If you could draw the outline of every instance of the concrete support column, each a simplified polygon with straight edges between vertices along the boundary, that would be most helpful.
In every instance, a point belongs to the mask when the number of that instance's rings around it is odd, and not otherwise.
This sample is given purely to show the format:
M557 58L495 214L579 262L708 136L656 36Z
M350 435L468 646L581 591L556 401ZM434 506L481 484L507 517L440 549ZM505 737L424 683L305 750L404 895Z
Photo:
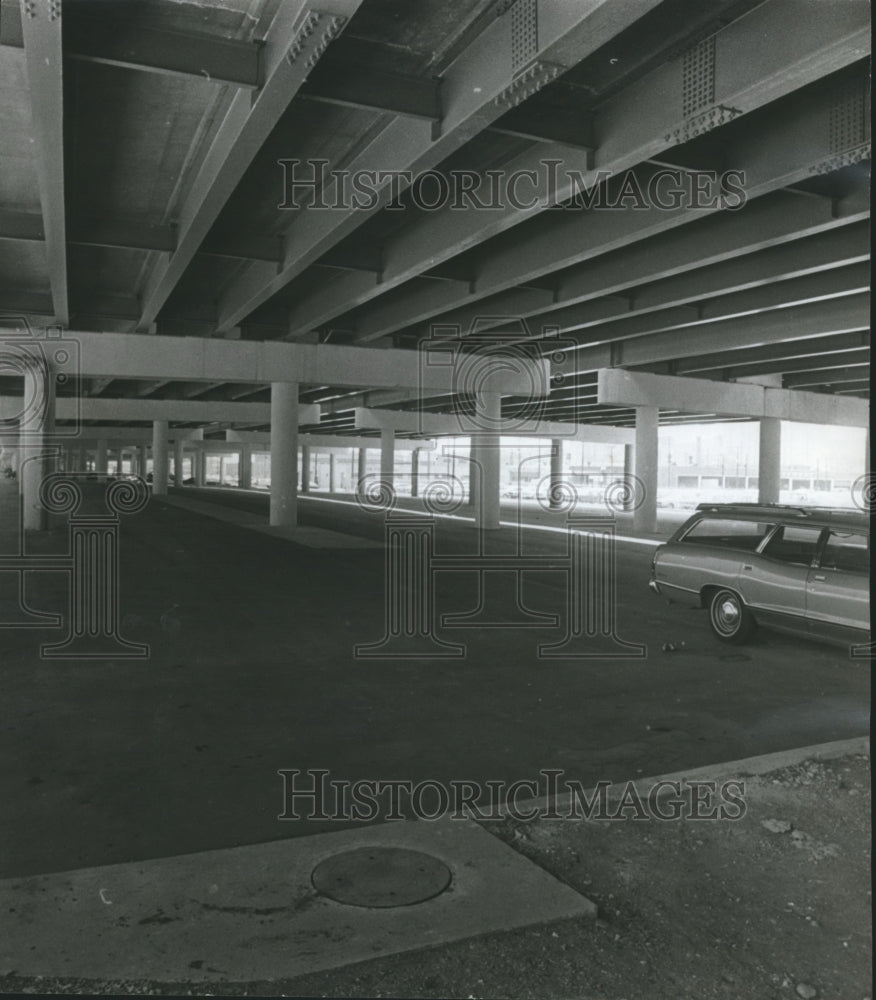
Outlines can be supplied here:
M624 492L629 498L624 504L624 509L630 511L633 507L636 492L633 488L634 464L634 450L632 445L623 445L624 483L629 490Z
M410 496L417 497L419 493L419 460L420 448L415 448L411 454L411 483Z
M252 485L252 449L250 445L244 445L241 449L239 457L239 488L251 489Z
M48 456L54 424L55 402L55 380L52 370L35 367L28 372L24 379L24 396L19 428L20 481L23 503L23 526L25 530L44 530L50 525L47 513L40 501L40 487L45 476L54 471L54 461Z
M140 477L145 479L147 472L147 445L140 445L137 449L137 473Z
M394 454L395 432L391 429L382 429L381 435L380 478L382 482L392 483L394 471Z
M276 382L271 385L271 476L270 499L270 525L275 526L296 527L297 521L298 383Z
M635 443L635 475L640 480L641 502L634 514L634 526L637 531L652 532L656 531L657 511L658 456L658 442L659 408L652 406L636 407ZM639 493L637 489L636 494L639 500Z
M206 462L206 453L202 448L195 452L194 465L194 477L196 486L201 487L205 486Z
M96 443L95 468L95 472L100 473L106 473L108 466L108 447L106 439L98 439Z
M328 489L330 493L336 492L336 457L334 452L329 452L329 478Z
M500 480L501 468L500 435L497 431L501 418L501 397L498 393L486 392L478 395L476 399L476 414L479 433L472 440L474 456L477 463L472 466L475 479L476 510L479 526L485 529L498 529L500 525Z
M780 491L781 429L781 422L779 418L770 417L760 419L759 438L758 483L758 503L778 503Z
M563 439L552 439L551 444L550 471L549 498L549 506L554 509L562 507L563 455Z
M363 482L365 478L367 470L367 448L358 448L358 462L356 487L355 491L357 495L362 493L363 489Z
M479 437L474 435L470 438L469 451L469 487L468 504L476 511L479 500L478 485L481 474L480 470ZM455 456L450 465L449 475L455 477Z
M310 493L311 459L311 453L310 446L304 445L301 449L301 481L299 487L301 493Z
M153 495L166 495L168 484L168 434L169 426L167 420L154 420L153 425L152 455L153 473L152 489Z
M182 438L178 437L174 443L174 485L180 488L183 484L184 474L183 472L184 451Z
M871 467L870 436L869 426L866 430L865 443L864 468L865 475L870 475Z

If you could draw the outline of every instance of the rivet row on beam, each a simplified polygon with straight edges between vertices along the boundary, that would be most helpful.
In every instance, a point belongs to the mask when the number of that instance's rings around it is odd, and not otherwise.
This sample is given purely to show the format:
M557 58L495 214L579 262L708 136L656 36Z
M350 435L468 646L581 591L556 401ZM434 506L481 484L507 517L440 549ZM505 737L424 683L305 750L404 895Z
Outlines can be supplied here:
M666 134L663 139L668 143L684 143L697 136L706 134L714 129L727 123L744 113L740 109L718 105L703 113L692 117L681 126Z
M867 141L851 150L832 156L809 168L809 173L813 175L820 175L827 174L844 167L853 165L871 158L871 142Z
M306 62L306 67L310 69L314 68L316 64L328 47L330 43L338 34L346 21L346 17L338 15L332 17L326 26L321 37L314 50L308 58Z
M315 11L309 11L290 46L285 58L289 64L293 65L309 45L321 21L326 18L322 31L316 43L305 64L307 69L312 69L328 47L330 43L339 33L348 19L341 15L333 15L329 16Z
M494 99L494 104L498 106L514 107L539 91L543 87L557 78L561 73L565 71L565 67L552 63L536 61L517 75L508 86L501 91Z

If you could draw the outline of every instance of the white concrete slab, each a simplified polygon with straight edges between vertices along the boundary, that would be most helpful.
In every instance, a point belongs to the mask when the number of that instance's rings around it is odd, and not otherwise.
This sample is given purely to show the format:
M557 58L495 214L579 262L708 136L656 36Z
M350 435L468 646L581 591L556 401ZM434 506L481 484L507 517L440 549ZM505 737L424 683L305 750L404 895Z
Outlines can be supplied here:
M397 822L253 846L4 881L0 882L0 967L27 976L206 982L285 978L483 934L565 918L595 918L596 906L473 822L448 818L432 822ZM425 852L442 860L453 873L448 890L424 903L390 909L369 909L341 904L316 894L311 881L312 869L327 857L353 848L392 845Z
M176 494L171 496L161 496L160 501L215 519L288 540L309 548L327 549L367 549L382 548L382 542L317 527L299 525L294 528L275 527L268 524L264 515Z

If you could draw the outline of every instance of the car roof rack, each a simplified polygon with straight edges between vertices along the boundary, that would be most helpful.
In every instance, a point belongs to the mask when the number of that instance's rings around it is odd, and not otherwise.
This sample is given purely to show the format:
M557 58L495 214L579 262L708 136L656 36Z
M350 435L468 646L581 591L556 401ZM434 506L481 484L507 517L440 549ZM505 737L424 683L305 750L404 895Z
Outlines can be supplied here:
M805 508L800 506L771 503L739 502L735 503L731 502L724 503L718 502L702 502L695 507L696 511L714 510L737 510L749 512L763 511L788 512L795 512L801 516L808 516L814 508Z
M828 514L846 517L856 521L866 519L866 514L858 509L845 507L810 506L806 507L794 505L750 502L725 503L717 502L701 502L694 510L699 511L707 511L711 510L727 512L734 511L749 513L761 512L766 513L774 512L793 513L801 517L810 517Z

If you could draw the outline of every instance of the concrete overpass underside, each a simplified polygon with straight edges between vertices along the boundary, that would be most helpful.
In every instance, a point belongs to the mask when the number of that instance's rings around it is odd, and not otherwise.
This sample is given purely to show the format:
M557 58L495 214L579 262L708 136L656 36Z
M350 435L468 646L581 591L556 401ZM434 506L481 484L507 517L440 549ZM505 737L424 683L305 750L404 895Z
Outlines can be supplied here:
M58 426L109 414L104 426L165 428L274 430L275 518L295 519L294 401L309 408L301 432L352 433L365 410L410 412L392 434L415 434L438 416L483 411L492 392L501 418L632 429L643 408L599 397L596 374L606 368L727 383L767 380L772 387L865 400L869 393L868 25L863 4L824 5L805 0L701 4L652 0L629 10L605 2L556 14L529 3L541 33L525 42L518 17L473 0L460 0L451 37L438 16L405 27L384 16L380 3L337 0L330 16L309 23L298 0L285 1L252 21L230 13L192 29L180 15L114 10L118 31L145 31L149 40L130 50L94 28L95 9L76 3L60 17L22 15L16 3L5 2L0 55L20 123L1 153L9 185L0 216L0 305L11 328L58 329L79 348L57 368ZM758 419L759 415L703 406L692 413L662 398L657 423ZM467 355L513 354L517 373L487 388ZM98 143L89 94L111 86L118 97L101 115ZM429 360L450 343L455 377ZM17 398L22 382L11 369L0 390ZM497 485L488 469L483 496L491 507ZM410 52L394 56L395 32L404 32ZM129 137L132 124L151 139L148 150ZM645 467L635 473L654 492Z

